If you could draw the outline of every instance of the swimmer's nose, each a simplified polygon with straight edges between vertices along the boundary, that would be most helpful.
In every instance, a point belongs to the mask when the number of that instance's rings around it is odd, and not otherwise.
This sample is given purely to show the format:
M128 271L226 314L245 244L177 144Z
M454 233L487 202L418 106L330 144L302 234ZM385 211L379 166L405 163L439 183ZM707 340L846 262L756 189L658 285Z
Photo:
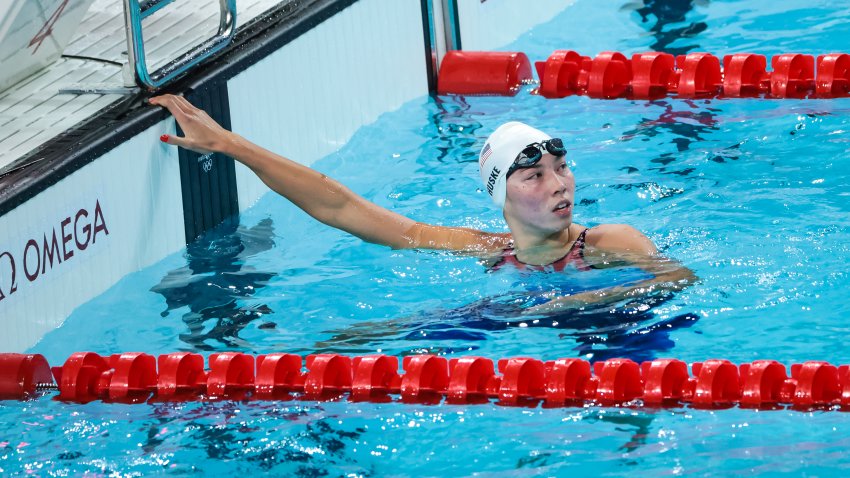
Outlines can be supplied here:
M554 178L554 182L555 190L553 191L553 195L560 195L564 193L568 187L566 178L552 172L549 174Z

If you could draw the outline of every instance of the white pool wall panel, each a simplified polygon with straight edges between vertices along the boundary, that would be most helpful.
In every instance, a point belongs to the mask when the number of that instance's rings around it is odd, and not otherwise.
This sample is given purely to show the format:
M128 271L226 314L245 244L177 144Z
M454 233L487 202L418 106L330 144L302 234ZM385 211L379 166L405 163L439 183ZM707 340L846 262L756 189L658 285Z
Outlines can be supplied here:
M463 50L474 51L487 51L500 49L512 42L535 26L548 21L574 3L576 0L545 0L523 1L518 0L500 1L458 0L458 17L461 33L461 46Z
M185 245L179 166L176 149L165 146L158 139L163 132L174 132L173 120L168 119L150 128L63 179L56 184L0 218L0 254L7 251L16 259L16 291L10 294L11 278L8 256L0 258L0 289L5 297L0 303L0 352L21 352L32 346L47 332L59 326L75 308L103 292L127 274L152 264L177 251ZM50 243L55 229L60 255L62 247L61 223L66 217L71 219L64 232L74 236L66 242L66 251L73 251L74 255L60 263L57 257L31 281L27 279L24 268L24 250L29 253L29 272L35 276L34 247L26 248L30 239L37 241L40 258L44 256L43 243L46 234ZM86 225L93 226L96 204L100 205L102 216L108 232L99 231L93 244L84 231ZM77 232L73 232L75 216L81 208L88 213L77 221ZM76 240L87 246L82 251L76 247ZM124 312L116 308L116 316Z
M248 139L290 159L308 165L342 147L361 126L374 122L380 114L397 109L405 102L428 94L428 88L420 1L360 0L230 80L228 84L232 129ZM240 210L245 210L269 190L248 168L237 163L236 172Z

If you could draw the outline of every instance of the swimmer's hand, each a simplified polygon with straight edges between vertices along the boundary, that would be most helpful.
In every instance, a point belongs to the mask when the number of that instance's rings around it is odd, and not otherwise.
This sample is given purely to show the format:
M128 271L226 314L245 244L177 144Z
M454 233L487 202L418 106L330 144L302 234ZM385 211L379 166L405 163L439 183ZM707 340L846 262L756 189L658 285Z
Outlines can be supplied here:
M178 146L203 154L214 152L221 152L227 154L228 147L234 140L233 133L223 128L204 111L195 107L182 96L167 94L153 97L148 101L152 104L166 108L172 114L184 133L183 138L175 135L163 135L162 140L167 143Z

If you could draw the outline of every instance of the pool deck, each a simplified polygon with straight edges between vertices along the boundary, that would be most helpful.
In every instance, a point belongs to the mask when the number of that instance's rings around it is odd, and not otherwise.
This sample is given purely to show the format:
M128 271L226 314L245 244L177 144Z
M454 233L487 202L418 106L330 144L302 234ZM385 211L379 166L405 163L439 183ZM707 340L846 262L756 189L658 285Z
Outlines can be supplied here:
M93 57L104 61L63 57L0 93L0 175L27 162L48 141L112 105L124 97L122 67L118 65L127 63L127 47L122 2L111 0L95 0L62 55ZM215 33L219 22L218 0L181 0L166 7L144 23L149 70L154 70ZM237 28L277 5L285 2L278 0L238 0L237 5Z

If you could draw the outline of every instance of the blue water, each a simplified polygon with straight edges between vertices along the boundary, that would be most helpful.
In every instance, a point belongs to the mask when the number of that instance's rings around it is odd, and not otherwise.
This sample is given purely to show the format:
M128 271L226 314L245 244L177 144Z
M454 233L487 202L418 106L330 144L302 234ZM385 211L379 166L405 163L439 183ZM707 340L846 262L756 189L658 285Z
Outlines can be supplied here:
M565 139L577 184L575 219L579 224L627 223L645 232L665 254L692 269L702 282L674 296L650 296L634 302L534 318L518 316L520 308L539 299L540 292L586 290L635 279L634 270L626 266L588 273L524 274L507 269L490 273L473 258L421 251L391 251L322 226L276 195L267 195L240 218L239 228L216 230L160 263L131 275L78 310L31 350L60 365L73 351L120 352L224 351L406 355L427 352L453 357L472 354L495 358L521 355L542 358L674 357L690 362L722 357L739 364L769 357L787 364L808 360L850 364L846 263L850 260L850 188L850 100L601 101L584 98L548 100L523 93L514 98L421 98L359 130L345 147L313 165L374 202L424 222L502 231L507 229L477 179L477 153L488 133L504 121L519 119ZM133 405L64 404L42 399L29 403L0 403L0 470L5 474L68 475L229 474L247 471L299 476L444 475L525 476L660 474L709 476L739 474L845 476L850 415L838 412L606 408L522 409L485 405L470 406L292 402L229 402ZM542 61L555 49L570 48L591 56L602 50L734 53L821 53L845 50L850 34L850 13L829 2L773 2L756 7L746 2L631 3L602 9L597 2L581 1L506 47Z

